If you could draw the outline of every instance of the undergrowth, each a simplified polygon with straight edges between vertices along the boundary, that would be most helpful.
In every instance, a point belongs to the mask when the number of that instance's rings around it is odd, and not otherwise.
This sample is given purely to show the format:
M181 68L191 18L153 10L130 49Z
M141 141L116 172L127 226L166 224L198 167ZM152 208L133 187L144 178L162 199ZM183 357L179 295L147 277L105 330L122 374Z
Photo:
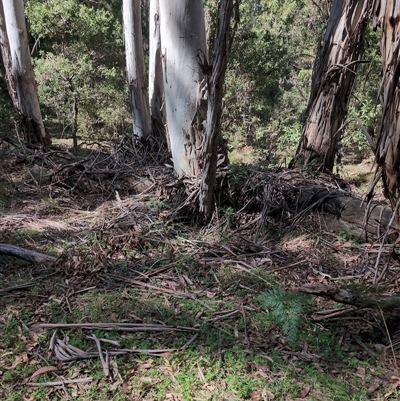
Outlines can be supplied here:
M261 306L267 310L268 316L272 322L279 326L286 337L290 346L296 348L298 345L301 334L301 330L305 321L304 316L306 314L310 311L310 298L304 294L293 291L286 291L279 285L275 285L274 287L258 296L257 300Z

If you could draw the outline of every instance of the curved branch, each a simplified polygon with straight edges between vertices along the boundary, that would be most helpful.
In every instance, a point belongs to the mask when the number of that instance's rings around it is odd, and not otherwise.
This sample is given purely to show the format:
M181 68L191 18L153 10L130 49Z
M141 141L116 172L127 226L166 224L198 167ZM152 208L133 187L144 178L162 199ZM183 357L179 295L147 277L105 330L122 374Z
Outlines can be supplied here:
M41 263L52 263L56 261L56 258L51 256L47 255L41 253L16 246L12 245L4 244L0 244L0 255L6 255L16 257L30 262Z

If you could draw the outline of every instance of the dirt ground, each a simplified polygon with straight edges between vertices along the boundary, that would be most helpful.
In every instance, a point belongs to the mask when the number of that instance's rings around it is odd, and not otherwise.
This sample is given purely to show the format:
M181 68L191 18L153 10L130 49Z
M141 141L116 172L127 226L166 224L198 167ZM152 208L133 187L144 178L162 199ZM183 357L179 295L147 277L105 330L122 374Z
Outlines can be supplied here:
M218 206L212 221L206 225L201 224L181 182L174 175L171 169L151 155L144 155L139 163L131 163L135 152L121 147L88 149L76 156L60 145L45 153L39 150L23 151L3 141L1 148L0 185L0 243L13 245L55 257L50 263L36 263L0 254L0 321L3 327L0 345L0 394L4 400L110 399L115 400L222 400L396 400L400 397L398 368L400 341L398 306L385 309L340 304L324 297L309 297L306 302L297 290L303 286L333 286L373 297L397 295L400 276L398 250L393 241L364 243L351 232L332 232L325 229L324 213L310 210L300 220L287 191L288 181L294 187L303 185L301 172L295 177L283 169L265 170L252 166L237 166L221 176ZM366 163L356 175L353 166L343 174L355 186L362 187L370 165ZM303 177L307 180L325 180L320 177Z

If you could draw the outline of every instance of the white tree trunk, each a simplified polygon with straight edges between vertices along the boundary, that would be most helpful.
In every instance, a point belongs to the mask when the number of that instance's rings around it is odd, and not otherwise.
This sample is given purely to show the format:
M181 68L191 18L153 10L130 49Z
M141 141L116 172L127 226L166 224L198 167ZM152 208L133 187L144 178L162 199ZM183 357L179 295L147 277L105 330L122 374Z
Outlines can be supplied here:
M164 79L164 84L166 115L171 148L175 170L179 176L186 175L192 175L197 176L201 170L196 152L202 147L201 124L205 117L199 111L199 106L201 102L199 98L199 87L203 80L203 75L196 58L199 54L206 55L206 42L204 14L202 0L179 0L170 1L164 0L159 2L160 12L160 29Z
M159 0L150 0L150 10L149 14L150 18L149 25L149 90L150 112L152 118L161 122L165 122L163 110L163 106L164 88L162 67L161 54L160 26L159 21Z
M3 5L5 22L11 58L11 73L14 81L21 117L18 128L22 130L26 141L46 144L50 143L50 139L45 130L41 114L38 98L36 84L34 77L29 48L27 30L25 21L23 0L2 0Z
M124 34L126 57L127 81L128 81L130 105L133 123L133 129L134 135L141 139L146 139L149 135L151 131L151 123L148 103L147 82L145 73L142 31L141 22L141 0L123 0L123 14Z
M12 100L15 109L19 110L19 105L16 91L15 84L12 74L11 55L9 45L8 37L6 29L3 5L0 1L0 48L2 56L2 60L4 67L6 80L8 91Z

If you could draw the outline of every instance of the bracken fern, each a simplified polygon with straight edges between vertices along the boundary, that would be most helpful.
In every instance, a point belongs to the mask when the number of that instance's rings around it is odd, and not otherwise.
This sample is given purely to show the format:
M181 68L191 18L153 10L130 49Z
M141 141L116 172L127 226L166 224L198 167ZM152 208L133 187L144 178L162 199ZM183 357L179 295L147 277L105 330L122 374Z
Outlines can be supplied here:
M281 286L277 285L257 297L257 300L263 308L267 309L270 317L276 325L280 327L288 342L291 347L296 347L300 339L301 331L304 321L304 316L309 310L309 296L293 291L285 291Z

